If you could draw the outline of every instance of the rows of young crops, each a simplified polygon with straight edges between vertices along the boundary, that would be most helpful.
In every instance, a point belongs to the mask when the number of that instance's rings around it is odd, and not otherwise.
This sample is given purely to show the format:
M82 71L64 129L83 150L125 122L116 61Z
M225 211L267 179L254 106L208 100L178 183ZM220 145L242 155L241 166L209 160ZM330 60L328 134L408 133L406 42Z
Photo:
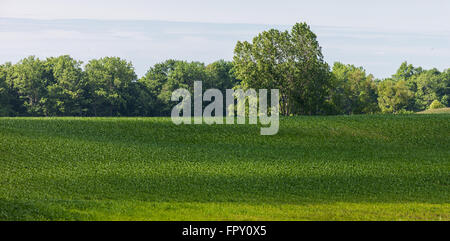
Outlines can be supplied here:
M174 125L169 118L0 118L0 219L41 220L67 219L71 220L100 219L200 220L211 219L250 220L347 219L434 219L450 220L450 115L379 115L324 117L292 117L280 119L280 132L273 136L261 136L257 125Z

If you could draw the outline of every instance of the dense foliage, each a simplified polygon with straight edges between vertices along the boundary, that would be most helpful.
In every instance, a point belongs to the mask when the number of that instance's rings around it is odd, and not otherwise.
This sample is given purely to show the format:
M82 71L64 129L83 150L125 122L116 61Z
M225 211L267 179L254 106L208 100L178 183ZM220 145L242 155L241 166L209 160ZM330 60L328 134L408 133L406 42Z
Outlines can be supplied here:
M42 60L33 56L25 58L15 64L7 63L0 65L0 116L168 116L175 103L170 101L172 91L180 87L192 90L194 81L201 80L204 88L216 88L222 91L234 87L280 89L280 110L282 115L316 115L415 112L433 108L450 106L450 68L441 72L437 69L425 70L404 62L392 77L384 80L377 80L362 68L337 62L333 66L331 70L323 58L320 45L307 23L295 24L290 32L273 29L258 34L251 42L237 42L233 62L221 60L207 65L203 63L169 60L153 65L142 78L138 79L132 63L117 57L108 57L90 60L86 65L66 55Z
M232 73L233 63L221 60L208 65L198 62L190 62L174 60L170 60L154 65L143 78L138 79L131 63L117 57L107 57L90 61L82 68L82 63L69 56L65 55L41 60L33 56L23 59L13 66L10 62L0 66L0 116L168 116L174 103L170 101L172 91L178 88L185 88L192 90L194 81L202 79L204 88L232 89L239 82Z
M274 29L265 31L254 38L252 43L246 42L238 42L235 49L234 63L237 77L243 80L246 86L257 89L280 89L280 112L285 115L296 114L317 114L324 113L325 100L329 89L329 68L323 59L323 56L315 34L311 31L308 25L303 23L294 25L291 32L286 31L282 32Z

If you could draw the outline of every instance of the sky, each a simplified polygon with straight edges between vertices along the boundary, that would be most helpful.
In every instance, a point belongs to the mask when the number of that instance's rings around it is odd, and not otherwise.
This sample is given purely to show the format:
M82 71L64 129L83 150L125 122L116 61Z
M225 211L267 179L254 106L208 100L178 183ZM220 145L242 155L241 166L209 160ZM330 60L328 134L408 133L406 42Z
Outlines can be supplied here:
M307 22L318 36L326 61L331 65L335 61L362 66L369 72L380 78L390 77L403 61L427 68L436 67L441 70L450 67L450 1L446 0L381 0L377 1L347 0L298 1L288 0L269 1L265 0L230 0L226 1L206 0L176 1L172 0L156 1L130 0L80 0L76 1L62 0L0 0L0 64L9 61L15 62L29 55L35 55L41 58L67 54L84 61L105 56L118 56L132 61L140 77L154 64L172 58L209 63L219 59L232 60L234 46L237 41L251 40L257 33L272 28L287 30L296 22Z

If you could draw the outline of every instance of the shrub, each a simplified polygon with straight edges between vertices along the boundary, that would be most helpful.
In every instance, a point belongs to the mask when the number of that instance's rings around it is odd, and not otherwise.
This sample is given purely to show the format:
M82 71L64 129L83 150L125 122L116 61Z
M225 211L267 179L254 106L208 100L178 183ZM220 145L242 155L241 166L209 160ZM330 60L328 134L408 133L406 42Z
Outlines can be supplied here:
M435 100L430 104L429 109L436 109L445 108L445 105L444 105L440 102L437 100Z

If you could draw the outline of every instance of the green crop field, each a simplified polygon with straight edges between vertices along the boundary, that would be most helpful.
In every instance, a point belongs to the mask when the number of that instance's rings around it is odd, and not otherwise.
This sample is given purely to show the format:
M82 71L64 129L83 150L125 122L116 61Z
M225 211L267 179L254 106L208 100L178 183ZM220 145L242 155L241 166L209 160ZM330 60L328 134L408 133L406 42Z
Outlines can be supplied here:
M436 115L375 115L320 117L292 117L280 119L280 132L274 136L259 136L260 127L253 125L174 125L169 118L0 118L0 220L450 220L450 114Z
M431 109L420 112L417 113L419 114L450 114L450 108L440 108L438 109Z

